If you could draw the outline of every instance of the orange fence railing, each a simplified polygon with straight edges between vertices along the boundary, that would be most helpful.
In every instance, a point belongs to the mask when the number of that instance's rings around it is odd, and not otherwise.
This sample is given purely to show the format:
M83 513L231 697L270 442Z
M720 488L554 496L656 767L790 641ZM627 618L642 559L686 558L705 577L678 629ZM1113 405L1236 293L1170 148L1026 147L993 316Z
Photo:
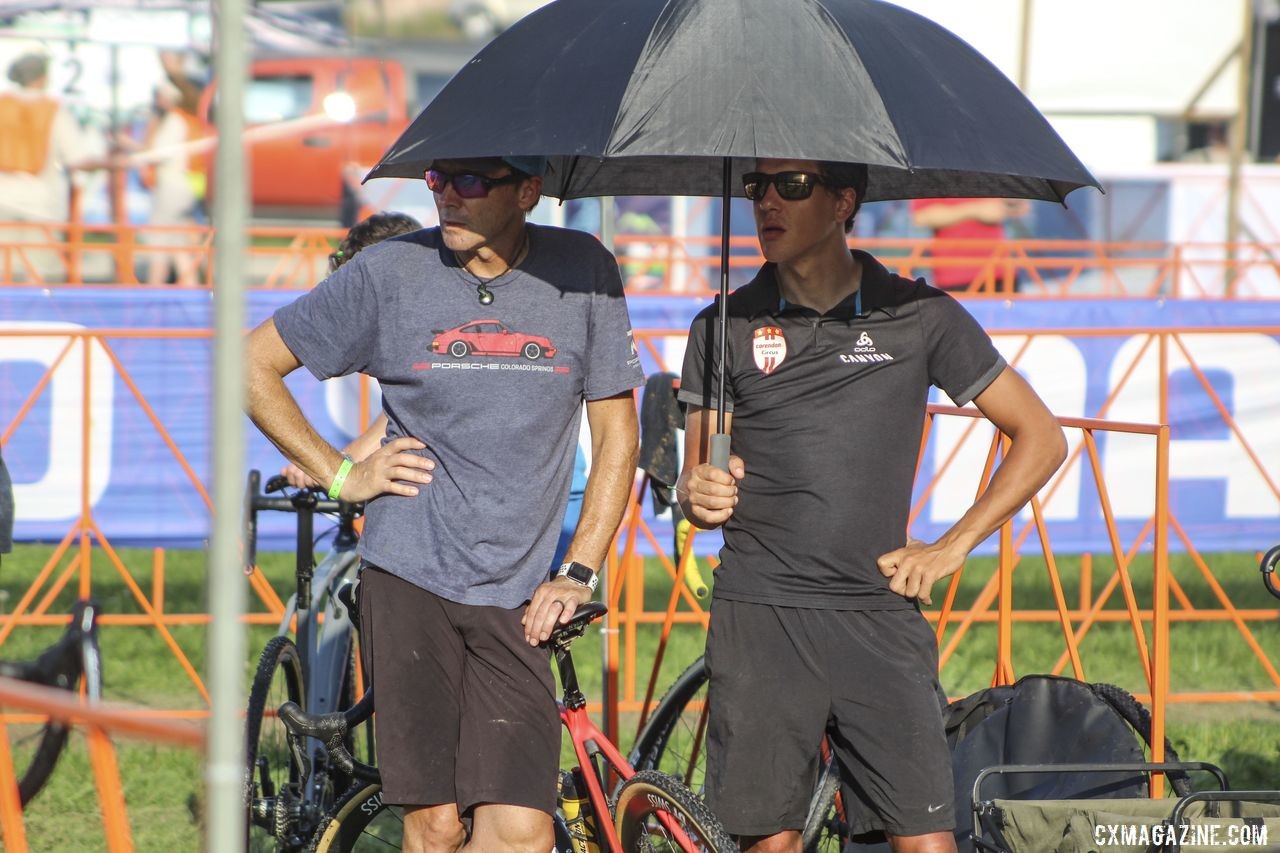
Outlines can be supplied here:
M29 849L13 764L6 718L18 711L55 719L84 730L108 851L112 853L127 853L134 849L126 808L125 793L111 736L115 734L144 739L151 742L204 750L204 730L187 724L147 719L133 710L102 704L86 704L72 692L0 677L0 706L6 713L0 715L0 838L8 853L25 853Z
M855 238L852 244L875 254L895 273L929 277L942 267L976 270L965 291L974 296L1205 297L1280 297L1280 243L1248 242L1231 245L1211 242L1109 242L1082 240L963 240ZM0 223L0 229L21 227L27 238L0 242L0 285L77 286L85 283L138 285L137 270L157 252L194 258L200 270L198 287L212 286L212 229L206 226L148 226ZM719 286L719 236L619 235L614 240L623 271L640 270L627 278L629 292L711 294ZM255 286L270 288L310 288L327 273L327 257L346 231L338 228L263 226L248 229L248 280ZM763 263L755 237L739 236L731 238L730 267L745 272ZM56 275L36 262L37 255L57 256Z

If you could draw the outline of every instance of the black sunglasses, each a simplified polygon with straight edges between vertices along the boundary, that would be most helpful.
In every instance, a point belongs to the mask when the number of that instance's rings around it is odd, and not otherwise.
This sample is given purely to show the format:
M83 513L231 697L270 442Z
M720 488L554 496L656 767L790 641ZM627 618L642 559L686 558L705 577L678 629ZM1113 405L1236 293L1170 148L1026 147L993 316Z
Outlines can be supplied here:
M450 183L459 197L466 199L486 198L493 188L500 185L517 183L524 179L524 175L513 173L498 177L488 177L483 175L467 172L453 174L430 168L425 174L426 182L432 193L443 194Z
M743 174L743 184L746 197L752 201L759 201L764 198L771 184L775 187L780 198L787 201L797 201L809 198L817 185L828 185L828 181L819 174L800 171L789 171L772 174L757 172Z

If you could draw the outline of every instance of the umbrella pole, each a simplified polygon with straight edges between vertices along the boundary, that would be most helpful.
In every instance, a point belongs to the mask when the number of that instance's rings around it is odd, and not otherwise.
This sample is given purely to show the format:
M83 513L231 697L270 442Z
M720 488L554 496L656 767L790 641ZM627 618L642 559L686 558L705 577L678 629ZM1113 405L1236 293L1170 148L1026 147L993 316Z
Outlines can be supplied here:
M716 432L710 436L710 460L713 465L723 470L728 470L730 438L725 432L725 412L726 392L725 387L728 346L728 324L727 305L728 287L732 159L725 156L723 163L723 187L722 204L720 282L717 311L718 323L718 351Z

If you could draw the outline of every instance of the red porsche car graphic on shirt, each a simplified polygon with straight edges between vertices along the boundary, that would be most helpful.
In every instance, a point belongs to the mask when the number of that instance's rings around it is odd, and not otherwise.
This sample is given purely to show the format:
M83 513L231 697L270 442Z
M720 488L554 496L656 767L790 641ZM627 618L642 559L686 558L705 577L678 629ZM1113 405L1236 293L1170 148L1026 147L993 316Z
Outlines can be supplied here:
M553 358L558 351L547 337L512 331L498 320L487 319L471 321L448 330L434 330L431 351L436 354L446 354L459 359L472 355L522 357L534 361L540 358Z

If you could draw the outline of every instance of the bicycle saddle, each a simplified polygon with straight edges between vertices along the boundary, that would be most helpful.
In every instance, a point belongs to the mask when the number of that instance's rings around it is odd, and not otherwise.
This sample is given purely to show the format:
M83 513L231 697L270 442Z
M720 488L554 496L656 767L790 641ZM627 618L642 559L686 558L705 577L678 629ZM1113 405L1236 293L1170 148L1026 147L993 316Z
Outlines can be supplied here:
M580 606L568 622L558 626L553 630L547 642L554 646L567 646L570 642L583 634L589 624L607 614L608 606L602 602L590 601Z

